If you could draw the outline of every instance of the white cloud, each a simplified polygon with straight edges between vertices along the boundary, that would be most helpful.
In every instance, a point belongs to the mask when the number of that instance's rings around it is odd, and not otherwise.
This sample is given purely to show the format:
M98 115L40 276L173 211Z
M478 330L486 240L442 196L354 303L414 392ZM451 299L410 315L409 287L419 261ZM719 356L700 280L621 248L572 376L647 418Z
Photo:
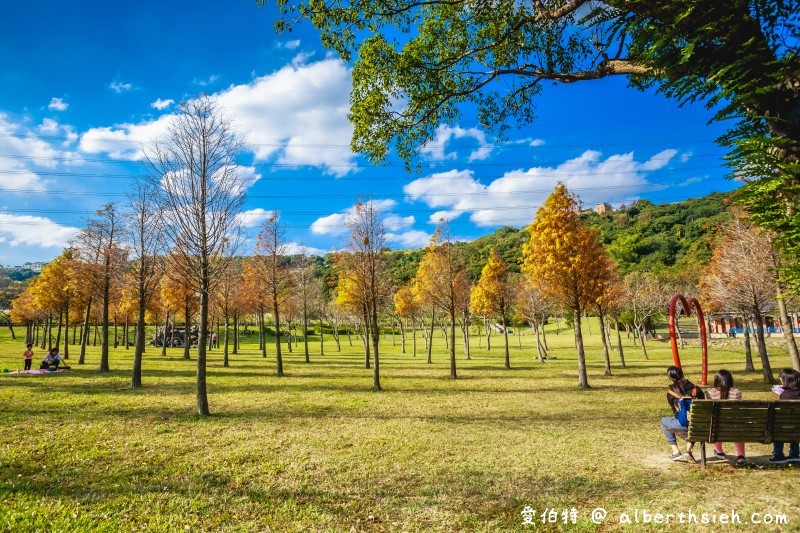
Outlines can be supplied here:
M526 145L532 147L538 147L543 146L546 144L544 140L540 138L527 137L519 139L507 141L507 145Z
M289 50L293 50L299 47L301 42L298 38L297 40L281 41L276 41L274 45L278 48L281 48Z
M79 146L82 151L91 154L104 153L115 159L137 161L143 159L142 148L167 133L170 124L174 116L169 114L161 116L157 119L137 124L123 124L111 127L101 127L89 129L81 137Z
M257 161L273 160L282 165L322 167L329 175L342 176L356 170L355 157L347 145L352 135L352 126L346 117L349 107L350 71L341 60L327 59L309 65L287 66L269 75L260 77L245 85L234 86L218 95L220 103L235 119Z
M245 150L250 151L257 162L273 161L277 164L296 167L307 166L322 168L328 175L343 176L357 170L355 156L349 148L352 126L347 118L352 73L345 63L337 59L328 58L311 64L287 66L271 74L257 78L247 84L233 86L215 94L221 107L232 117L238 129L245 136ZM156 119L136 124L129 123L89 129L81 138L80 148L87 153L105 153L116 159L138 160L142 158L141 148L166 132L173 115L168 113Z
M679 159L681 163L685 163L686 162L693 156L693 152L689 151L688 151L681 154Z
M78 139L78 135L75 131L74 127L70 125L61 125L58 121L48 118L44 118L41 125L36 128L41 133L48 136L63 136L64 138L63 146L68 146L74 143Z
M163 110L169 107L174 103L174 99L169 99L163 100L159 98L150 104L151 107L158 110Z
M432 224L438 224L444 221L450 222L454 220L460 216L464 212L457 210L443 210L441 211L437 211L431 214L428 219L428 222Z
M310 229L313 234L320 235L342 235L348 231L347 224L352 214L355 210L355 206L352 206L341 212L329 215L319 218L312 223ZM398 203L396 201L389 199L383 200L371 200L376 210L384 214L384 222L393 216L395 224L402 224L406 223L408 218L414 219L406 216L406 220L388 212ZM398 228L403 226L397 226Z
M60 225L47 218L35 216L25 216L5 214L0 214L0 233L10 246L15 247L21 245L37 246L47 248L63 248L70 239L74 238L79 230L77 228Z
M678 152L676 149L666 149L653 156L647 161L640 166L641 170L648 171L658 170L667 166Z
M419 248L429 245L431 234L417 230L411 230L403 233L387 233L386 237L389 242L394 243L403 248Z
M262 178L262 175L256 171L255 167L251 166L244 166L238 165L235 170L238 177L244 185L245 189L252 187L254 184Z
M453 127L445 125L440 125L437 129L435 138L421 147L421 154L428 159L433 161L454 160L459 156L456 152L446 152L447 145L451 139L472 138L478 142L478 147L470 152L468 159L469 161L484 160L490 156L494 146L488 143L484 132L476 128L465 129L460 127Z
M636 197L643 190L652 189L655 185L646 180L647 173L665 167L677 151L665 150L642 163L635 161L633 153L612 155L602 160L600 152L587 150L579 157L566 161L555 167L533 167L527 170L513 170L485 185L475 178L472 170L442 172L412 181L405 186L404 190L409 200L420 200L432 208L443 209L432 216L431 223L434 216L450 219L463 213L470 213L470 220L479 226L518 225L530 223L537 209L560 180L588 206L601 202L619 203Z
M244 227L249 228L260 227L271 218L276 215L276 210L265 210L261 208L256 208L242 212L237 215L237 219Z
M330 252L327 250L306 246L300 243L292 242L286 243L285 251L286 255L298 255L305 254L309 256L322 256Z
M65 103L62 98L53 97L48 105L48 109L56 111L65 111L69 106L69 104Z
M125 83L118 81L113 82L108 85L110 89L119 94L125 91L130 91L133 87L131 83Z
M59 163L58 158L71 158L76 155L69 152L61 152L27 128L13 122L4 114L0 112L0 153L9 157L0 157L0 190L20 190L41 191L45 190L47 183L36 172L36 168L54 169ZM42 125L38 128L41 132L50 134L65 130L57 122L44 120Z
M415 217L413 216L402 217L397 215L392 214L385 217L383 222L386 229L391 232L395 232L401 229L412 226L415 222Z
M208 79L204 79L195 77L192 83L199 86L203 87L207 86L212 85L219 79L219 75L213 74Z

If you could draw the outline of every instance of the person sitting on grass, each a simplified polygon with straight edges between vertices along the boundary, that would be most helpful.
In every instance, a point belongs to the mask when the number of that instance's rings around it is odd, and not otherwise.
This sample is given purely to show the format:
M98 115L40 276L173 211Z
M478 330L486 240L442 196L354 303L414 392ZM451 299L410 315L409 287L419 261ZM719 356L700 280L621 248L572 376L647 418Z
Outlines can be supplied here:
M773 387L773 391L779 394L779 400L800 400L800 372L787 368L782 370L780 374L781 386L777 386ZM800 445L796 442L789 442L789 454L788 459L784 454L784 442L777 441L773 443L773 455L769 462L772 464L785 464L791 462L800 462Z
M674 366L670 366L667 370L667 375L672 381L667 394L667 400L670 407L673 412L673 416L669 417L663 417L661 420L661 428L673 452L668 458L674 461L684 458L690 462L695 463L696 461L692 453L693 443L687 443L686 452L682 453L678 447L675 432L686 432L689 428L681 424L677 416L679 408L679 399L682 397L691 397L699 399L704 399L704 393L689 381L685 379L681 368Z
M63 359L58 350L58 348L53 347L47 354L40 365L40 369L52 369L57 370L60 364Z
M720 370L715 374L713 387L705 391L707 399L716 400L742 400L742 394L740 390L735 388L733 378L730 372L726 370ZM740 466L745 464L745 447L743 442L734 442L737 454L736 464ZM721 442L714 442L714 455L718 458L724 459L725 456Z

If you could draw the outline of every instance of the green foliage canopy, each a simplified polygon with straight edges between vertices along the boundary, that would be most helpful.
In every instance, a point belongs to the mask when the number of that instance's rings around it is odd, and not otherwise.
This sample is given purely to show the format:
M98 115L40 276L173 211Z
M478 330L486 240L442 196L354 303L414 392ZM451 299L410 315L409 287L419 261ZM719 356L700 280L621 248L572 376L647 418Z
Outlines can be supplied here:
M788 268L800 280L800 264L796 259L800 238L800 116L800 0L674 0L666 3L643 0L533 0L529 2L502 0L277 0L285 15L278 23L278 30L288 30L297 15L307 18L321 31L323 44L336 50L346 61L355 58L351 99L352 147L376 162L384 160L392 148L408 163L414 160L418 146L432 138L438 125L457 123L466 107L476 105L481 126L502 135L510 126L534 120L536 99L544 82L569 83L625 74L634 88L654 88L681 103L701 101L717 111L716 119L731 119L734 125L720 141L733 149L729 156L735 175L750 182L748 201L757 223L780 234L777 243L786 251Z

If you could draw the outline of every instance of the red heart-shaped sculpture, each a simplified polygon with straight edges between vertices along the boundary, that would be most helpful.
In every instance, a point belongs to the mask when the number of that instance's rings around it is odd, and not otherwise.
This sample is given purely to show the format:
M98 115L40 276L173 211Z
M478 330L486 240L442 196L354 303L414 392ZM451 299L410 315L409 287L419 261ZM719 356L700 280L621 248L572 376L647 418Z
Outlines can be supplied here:
M702 352L702 370L701 385L706 386L707 382L708 359L707 338L706 324L704 318L703 312L699 302L693 298L686 299L682 294L676 294L670 302L668 322L672 352L675 366L681 368L680 357L678 351L676 332L676 305L679 300L682 304L683 309L687 317L691 315L691 309L694 308L698 319L700 332Z

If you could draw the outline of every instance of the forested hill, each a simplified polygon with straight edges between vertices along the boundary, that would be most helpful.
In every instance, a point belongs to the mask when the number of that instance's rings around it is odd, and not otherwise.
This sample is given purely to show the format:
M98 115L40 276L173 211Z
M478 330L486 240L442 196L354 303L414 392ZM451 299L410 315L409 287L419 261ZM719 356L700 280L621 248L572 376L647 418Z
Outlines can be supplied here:
M730 193L715 193L708 196L674 203L655 204L645 199L611 213L599 215L592 210L580 214L585 223L599 231L604 244L624 274L637 269L650 270L676 275L699 271L697 267L707 264L710 258L717 227L730 219L728 208L731 198ZM522 246L529 238L528 230L504 227L491 234L462 245L466 253L468 270L471 277L477 279L492 247L496 247L513 271L519 271L518 260L521 256ZM407 281L413 277L424 250L391 252L392 273L397 281Z

